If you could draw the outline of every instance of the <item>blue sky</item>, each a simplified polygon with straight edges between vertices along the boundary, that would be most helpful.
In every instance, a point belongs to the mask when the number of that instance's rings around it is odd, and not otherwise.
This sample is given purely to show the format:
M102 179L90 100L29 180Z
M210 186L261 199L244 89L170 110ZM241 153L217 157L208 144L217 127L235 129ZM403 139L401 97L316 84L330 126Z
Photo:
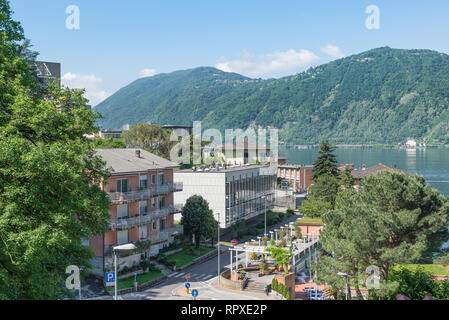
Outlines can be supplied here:
M73 87L86 87L88 97L94 105L124 86L140 77L201 66L215 66L225 71L233 71L252 77L278 77L300 72L312 66L381 46L410 49L420 48L431 49L449 54L449 0L420 1L388 0L381 1L347 0L335 1L231 0L154 1L148 0L111 1L101 0L11 0L14 18L22 23L27 37L31 39L35 50L39 51L41 60L61 62L64 83ZM66 28L66 8L70 5L77 5L80 11L80 30L70 30ZM368 5L377 5L380 11L380 29L368 30L364 24L369 15L365 11Z

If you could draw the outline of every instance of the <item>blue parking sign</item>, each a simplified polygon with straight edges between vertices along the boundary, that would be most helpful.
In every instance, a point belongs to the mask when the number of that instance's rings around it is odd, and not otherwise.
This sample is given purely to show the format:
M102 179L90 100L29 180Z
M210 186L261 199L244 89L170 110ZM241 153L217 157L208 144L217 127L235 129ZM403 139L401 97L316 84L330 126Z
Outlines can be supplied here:
M106 286L114 286L115 284L115 272L106 272L105 274Z

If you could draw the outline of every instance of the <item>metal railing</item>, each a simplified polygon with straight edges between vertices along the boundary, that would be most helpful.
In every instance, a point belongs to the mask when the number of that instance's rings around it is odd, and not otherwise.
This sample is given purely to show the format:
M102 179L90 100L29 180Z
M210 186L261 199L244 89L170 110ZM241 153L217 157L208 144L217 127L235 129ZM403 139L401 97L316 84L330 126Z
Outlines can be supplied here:
M164 194L171 192L177 192L183 190L183 182L177 182L175 183L169 183L152 187L142 189L140 188L133 190L132 189L127 192L108 192L110 200L114 203L131 202L138 201L147 200L153 196Z
M181 212L183 207L180 205L171 205L166 207L157 209L157 210L147 212L134 217L126 217L115 219L111 219L109 223L109 230L119 230L126 229L138 226L147 224L154 220L159 218L168 216L169 214Z
M140 239L140 241L145 241L150 240L152 244L153 243L158 243L164 241L168 241L169 237L184 233L183 232L183 226L174 226L174 227L160 231L155 235L148 235L148 237L144 239ZM111 253L113 248L114 247L118 245L119 244L112 244L104 247L104 252L107 253ZM135 244L138 242L128 242L131 243Z

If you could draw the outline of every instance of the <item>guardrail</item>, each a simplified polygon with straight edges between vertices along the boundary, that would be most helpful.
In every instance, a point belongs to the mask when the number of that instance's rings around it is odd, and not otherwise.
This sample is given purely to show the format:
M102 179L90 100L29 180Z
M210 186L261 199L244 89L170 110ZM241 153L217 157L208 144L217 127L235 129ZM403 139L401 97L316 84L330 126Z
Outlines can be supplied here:
M171 192L177 192L183 190L183 182L177 182L175 183L170 183L148 188L142 189L131 190L127 192L109 192L108 195L112 203L119 203L140 201L147 200L153 196L164 194Z

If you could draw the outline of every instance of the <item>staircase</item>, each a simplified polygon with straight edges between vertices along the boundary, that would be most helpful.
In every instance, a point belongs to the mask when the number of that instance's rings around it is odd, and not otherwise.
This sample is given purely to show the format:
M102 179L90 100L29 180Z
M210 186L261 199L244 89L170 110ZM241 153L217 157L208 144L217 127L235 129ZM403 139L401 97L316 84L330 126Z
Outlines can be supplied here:
M261 283L262 282L257 282L253 280L249 280L246 286L245 291L254 292L264 293L264 290L265 284ZM270 286L272 285L268 285L268 288L272 287Z

